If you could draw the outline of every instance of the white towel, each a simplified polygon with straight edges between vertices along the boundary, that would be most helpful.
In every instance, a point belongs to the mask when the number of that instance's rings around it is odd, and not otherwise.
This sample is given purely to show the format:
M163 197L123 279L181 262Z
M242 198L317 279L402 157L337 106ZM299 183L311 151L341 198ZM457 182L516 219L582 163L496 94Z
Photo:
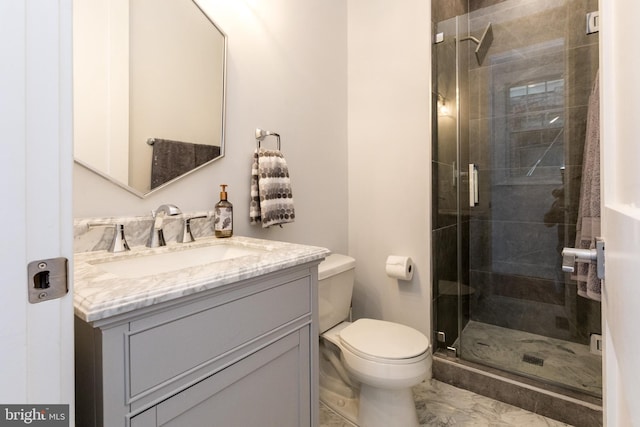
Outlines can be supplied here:
M595 238L600 236L600 155L599 92L598 73L596 73L596 79L589 99L587 121L586 138L585 142L580 196L575 248L595 249ZM596 264L578 262L575 275L578 285L578 294L586 298L601 301L601 280L597 278Z
M252 169L251 190L250 219L251 224L257 224L261 223L263 228L293 222L295 215L290 178L286 161L279 150L258 149L254 153Z

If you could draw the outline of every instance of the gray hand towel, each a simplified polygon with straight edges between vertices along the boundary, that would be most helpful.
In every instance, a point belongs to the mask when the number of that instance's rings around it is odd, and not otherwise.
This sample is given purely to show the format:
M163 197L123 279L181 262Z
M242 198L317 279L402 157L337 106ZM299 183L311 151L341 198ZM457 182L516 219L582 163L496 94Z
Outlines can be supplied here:
M151 190L192 170L220 155L220 147L218 146L200 144L156 138L153 144L151 180Z
M599 101L599 73L596 73L596 79L589 99L585 145L584 149L583 166L575 248L595 249L595 237L600 237L600 133L599 116L600 112ZM601 281L597 276L595 263L586 263L578 262L575 277L578 284L578 294L584 297L599 301L601 300Z

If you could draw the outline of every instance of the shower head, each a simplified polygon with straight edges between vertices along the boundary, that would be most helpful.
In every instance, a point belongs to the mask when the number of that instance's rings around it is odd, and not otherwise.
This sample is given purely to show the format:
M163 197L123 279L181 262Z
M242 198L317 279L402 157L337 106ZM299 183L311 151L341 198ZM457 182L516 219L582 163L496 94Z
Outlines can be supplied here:
M492 26L490 22L486 28L476 47L475 54L477 59L478 65L482 65L483 61L493 40L493 35Z
M489 48L493 40L492 24L488 23L487 27L485 29L481 38L477 39L476 37L470 36L465 37L459 40L462 41L470 40L477 44L476 48L475 53L478 65L482 65Z

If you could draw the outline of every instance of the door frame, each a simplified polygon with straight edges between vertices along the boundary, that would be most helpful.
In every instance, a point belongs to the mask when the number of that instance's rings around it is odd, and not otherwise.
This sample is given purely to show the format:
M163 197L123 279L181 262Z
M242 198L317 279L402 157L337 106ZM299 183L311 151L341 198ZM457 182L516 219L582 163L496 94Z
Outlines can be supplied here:
M3 183L4 208L3 213L4 227L0 261L3 274L3 296L0 300L0 322L6 326L0 329L0 374L3 384L0 388L0 404L69 404L70 425L74 425L73 300L72 274L73 246L72 177L73 168L72 131L72 41L71 0L18 0L0 2L0 46L6 65L0 68L0 122L3 138L0 160L0 176ZM27 264L32 261L60 257L68 258L69 291L63 298L33 304L28 303L28 285Z
M640 399L640 368L636 362L640 351L640 340L637 333L638 308L640 304L640 288L637 283L640 271L640 195L637 162L640 157L637 132L637 121L640 114L640 83L637 78L640 62L637 44L631 33L640 5L636 0L599 1L600 23L601 122L602 230L605 241L605 275L602 296L604 346L603 358L604 393L603 397L605 426L637 426L640 421L640 409L637 404Z

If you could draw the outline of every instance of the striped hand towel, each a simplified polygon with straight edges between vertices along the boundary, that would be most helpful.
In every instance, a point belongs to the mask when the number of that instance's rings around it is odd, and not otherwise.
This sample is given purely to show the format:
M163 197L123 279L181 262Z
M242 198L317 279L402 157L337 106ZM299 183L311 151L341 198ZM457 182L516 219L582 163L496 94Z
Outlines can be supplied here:
M295 218L293 199L290 178L286 161L279 150L258 149L254 153L252 169L251 190L250 219L251 224L257 224L261 223L263 228L293 222Z

